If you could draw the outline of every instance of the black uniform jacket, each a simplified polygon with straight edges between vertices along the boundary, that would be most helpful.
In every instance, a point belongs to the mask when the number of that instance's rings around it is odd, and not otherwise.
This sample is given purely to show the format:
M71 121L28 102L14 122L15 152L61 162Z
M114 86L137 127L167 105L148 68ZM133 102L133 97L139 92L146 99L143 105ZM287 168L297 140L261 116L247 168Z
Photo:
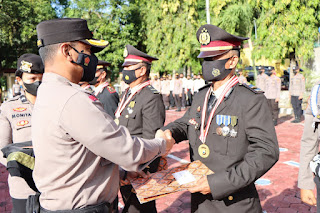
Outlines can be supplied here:
M145 87L137 93L135 95L125 108L121 114L119 118L119 124L123 126L127 127L131 135L147 139L153 139L157 130L163 127L165 120L165 107L160 93L150 85ZM150 172L156 172L159 161L159 157L154 165L154 162L150 166Z
M98 95L97 93L97 97L102 104L104 109L108 115L109 114L114 120L115 116L115 112L118 106L119 100L119 96L117 92L110 86L106 86Z
M226 96L217 109L210 125L209 132L205 144L210 148L210 155L206 158L199 157L198 148L202 143L199 138L200 134L201 113L205 96L210 87L206 86L195 95L191 108L187 111L183 117L171 123L162 129L169 129L173 134L174 139L178 142L189 139L191 161L200 160L215 173L207 177L211 190L211 194L205 195L198 193L192 194L192 212L221 212L225 213L244 212L262 212L261 207L256 189L253 182L264 174L277 162L279 155L279 148L270 110L268 107L267 100L262 92L255 91L246 85L236 84ZM217 134L218 125L216 121L216 115L224 115L237 116L237 124L233 127L229 125L230 129L234 129L237 133L236 137L224 136Z

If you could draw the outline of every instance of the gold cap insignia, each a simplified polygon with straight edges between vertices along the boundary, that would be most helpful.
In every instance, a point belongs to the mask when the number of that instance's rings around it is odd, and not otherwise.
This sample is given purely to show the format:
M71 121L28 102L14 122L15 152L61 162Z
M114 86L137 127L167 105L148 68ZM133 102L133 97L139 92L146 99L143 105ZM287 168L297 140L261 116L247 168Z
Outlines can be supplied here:
M129 80L129 76L127 74L125 77L126 80Z
M128 56L128 51L126 46L124 50L123 57L127 58L126 57Z
M201 34L199 36L199 41L201 45L207 45L210 43L211 37L210 39L210 34L209 34L207 29L205 28L203 28Z
M21 63L20 70L28 72L31 72L32 63L28 62L23 60L22 62L21 60Z
M42 40L37 40L37 46L39 47L43 46Z
M317 118L320 119L320 115L317 115Z
M219 69L215 69L212 71L212 75L215 77L219 76L220 74L220 70Z

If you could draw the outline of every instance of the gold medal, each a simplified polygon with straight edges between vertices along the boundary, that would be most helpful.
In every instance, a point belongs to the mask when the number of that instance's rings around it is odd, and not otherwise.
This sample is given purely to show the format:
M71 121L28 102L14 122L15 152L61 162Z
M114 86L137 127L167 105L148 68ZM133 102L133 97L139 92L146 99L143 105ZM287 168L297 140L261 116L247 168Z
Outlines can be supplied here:
M118 125L119 125L119 119L117 118L113 121Z
M207 158L209 156L210 152L210 151L209 147L205 144L201 144L198 149L198 151L199 155L203 158Z

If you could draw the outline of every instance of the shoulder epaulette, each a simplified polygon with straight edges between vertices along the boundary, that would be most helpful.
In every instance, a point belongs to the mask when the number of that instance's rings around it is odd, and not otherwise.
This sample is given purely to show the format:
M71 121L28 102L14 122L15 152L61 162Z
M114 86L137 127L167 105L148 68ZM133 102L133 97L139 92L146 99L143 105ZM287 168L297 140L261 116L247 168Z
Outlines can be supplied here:
M148 88L155 94L159 94L159 91L152 86L153 85L148 85Z
M7 102L15 101L19 99L21 96L22 95L17 95L19 96L16 96L5 101L4 103Z
M257 94L264 93L264 91L263 91L259 88L258 88L255 86L251 84L247 83L239 83L239 85L244 87Z
M199 91L211 86L211 84L207 84L202 87L198 89Z
M115 93L117 91L111 86L107 86L107 91L108 89L109 93Z

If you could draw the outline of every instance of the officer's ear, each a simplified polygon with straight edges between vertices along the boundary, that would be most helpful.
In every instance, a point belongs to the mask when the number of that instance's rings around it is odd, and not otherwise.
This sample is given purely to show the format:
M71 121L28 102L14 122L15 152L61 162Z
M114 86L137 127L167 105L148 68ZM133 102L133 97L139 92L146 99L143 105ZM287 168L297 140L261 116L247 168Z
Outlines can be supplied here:
M146 66L142 66L140 70L140 76L142 76L146 74L147 68Z
M23 82L21 78L22 77L16 76L16 81L17 79L18 84L22 86L23 84Z
M237 55L233 55L227 62L225 65L225 68L228 69L232 69L236 67L239 61L239 57Z
M70 45L71 44L66 43L62 43L60 46L59 50L60 52L67 60L71 62L72 61L73 61L72 55L72 51L71 51L72 49Z

